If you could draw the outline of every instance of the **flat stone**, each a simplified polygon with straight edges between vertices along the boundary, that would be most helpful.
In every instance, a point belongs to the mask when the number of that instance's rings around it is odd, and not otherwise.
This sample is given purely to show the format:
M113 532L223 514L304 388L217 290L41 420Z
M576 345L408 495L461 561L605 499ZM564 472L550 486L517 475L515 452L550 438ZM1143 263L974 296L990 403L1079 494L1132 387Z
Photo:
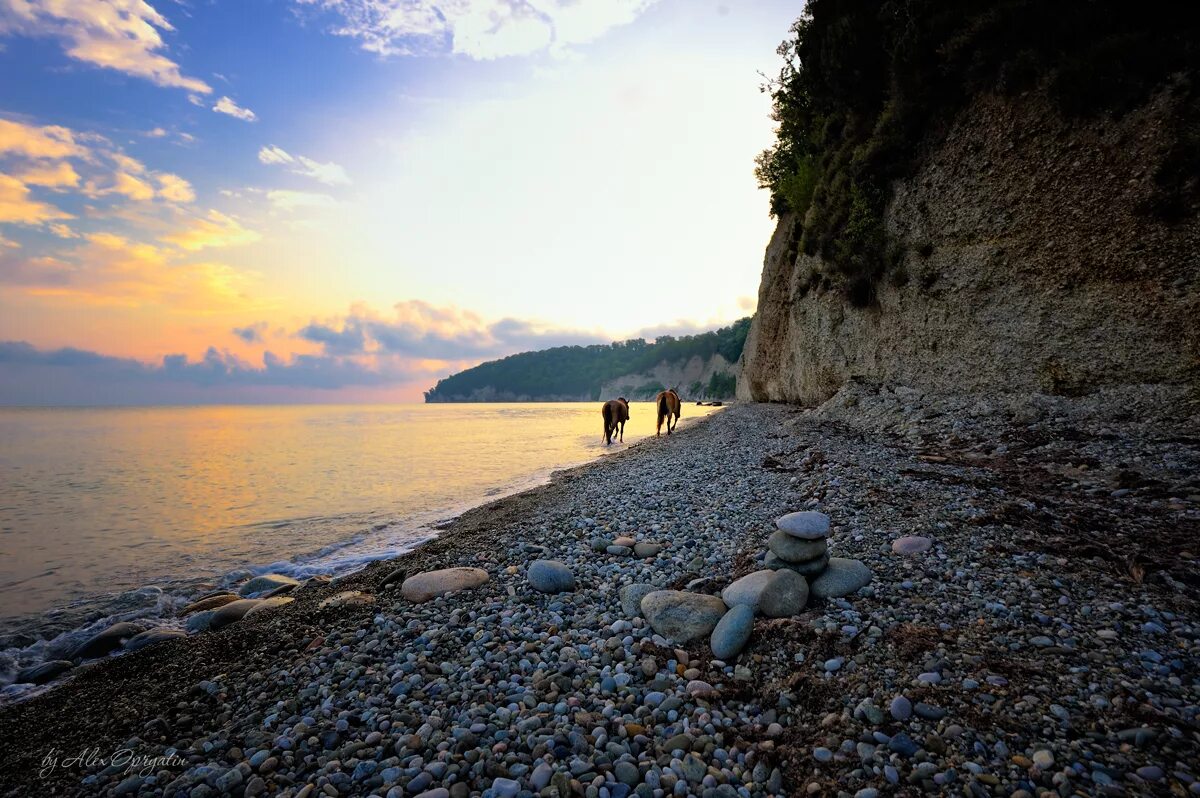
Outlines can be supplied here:
M808 562L822 556L827 552L828 544L825 538L810 540L795 537L780 530L775 530L768 539L768 549L780 559L790 563Z
M291 577L281 574L269 573L254 577L241 586L239 593L243 598L275 590L283 585L290 585L293 589L300 585L299 581Z
M763 563L771 570L789 570L806 577L813 577L823 572L829 563L830 556L827 551L813 560L801 562L787 562L773 552L768 552Z
M530 584L534 589L544 593L556 593L572 591L576 588L574 575L568 566L560 561L550 560L535 560L530 565L527 572L527 577Z
M208 630L212 619L216 612L215 610L202 610L191 615L185 623L185 627L188 632L199 632Z
M134 651L161 641L186 637L186 632L177 629L161 628L154 628L143 631L126 641L124 648L128 651Z
M633 546L633 551L636 556L640 558L649 558L657 556L666 547L663 544L651 542L639 542Z
M614 545L622 546L631 548L635 545L636 541L634 538L627 536L621 536L613 540Z
M52 660L33 667L22 669L16 675L13 683L41 685L52 681L75 666L68 660Z
M809 591L808 585L804 577L790 570L773 571L773 577L760 595L758 608L762 615L769 618L791 617L801 613L807 602Z
M826 569L809 584L811 595L821 598L835 598L850 595L871 582L872 574L869 568L859 560L832 557Z
M716 596L672 590L659 590L648 593L642 600L641 605L642 612L654 631L676 644L686 644L710 635L727 610L726 604Z
M634 583L623 587L619 590L619 597L623 614L629 618L642 617L641 602L646 595L658 589L655 585L644 583Z
M126 622L119 622L94 635L74 649L69 655L69 659L90 659L100 657L120 647L129 639L135 636L142 631L142 627Z
M178 612L178 616L185 616L190 615L196 612L218 608L239 599L239 596L233 593L224 593L205 597L189 604Z
M815 511L803 511L790 513L780 517L776 521L777 528L787 534L803 540L815 540L827 538L830 527L830 520L826 514Z
M728 661L735 657L743 650L752 634L755 612L752 606L743 604L734 606L722 617L713 630L710 639L710 646L714 656L718 659Z
M341 592L323 599L318 606L320 608L335 608L347 606L366 605L375 603L375 597L358 590L351 590Z
M261 601L260 599L240 599L225 605L215 611L209 622L209 629L216 630L241 620L249 611Z
M904 536L893 541L892 546L893 552L900 555L912 556L924 553L931 548L933 542L930 538L921 536Z
M478 587L489 581L488 573L482 569L470 567L456 567L420 573L405 579L401 586L401 594L405 599L417 603L422 603L445 594Z
M614 544L606 547L606 553L613 556L631 556L633 553L633 549L628 546Z
M243 619L248 618L260 613L283 606L296 600L292 597L280 596L275 596L261 599L254 605L243 614Z
M758 612L762 594L776 574L771 570L759 570L746 575L734 581L721 592L721 598L725 604L732 607L742 605L750 606L754 612Z

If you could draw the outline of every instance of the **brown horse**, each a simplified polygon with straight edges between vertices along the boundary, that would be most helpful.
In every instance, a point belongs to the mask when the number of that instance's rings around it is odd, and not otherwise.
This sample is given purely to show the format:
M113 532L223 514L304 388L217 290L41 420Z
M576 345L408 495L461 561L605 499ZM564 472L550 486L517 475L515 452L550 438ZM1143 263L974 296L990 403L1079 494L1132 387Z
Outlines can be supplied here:
M602 408L602 413L604 424L604 433L603 437L606 444L610 446L613 436L619 432L619 440L623 443L623 431L625 423L630 417L628 401L623 397L607 401Z
M667 422L667 435L677 426L681 411L681 401L677 393L671 388L658 393L655 399L657 410L657 423L656 436L661 435L661 429L665 418ZM674 415L674 424L670 418Z

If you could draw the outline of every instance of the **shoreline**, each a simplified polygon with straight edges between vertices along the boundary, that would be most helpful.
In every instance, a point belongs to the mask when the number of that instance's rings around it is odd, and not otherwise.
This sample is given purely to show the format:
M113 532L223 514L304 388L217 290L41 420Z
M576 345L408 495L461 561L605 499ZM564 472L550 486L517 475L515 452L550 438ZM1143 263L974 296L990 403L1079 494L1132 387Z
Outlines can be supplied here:
M851 411L740 404L649 445L637 445L553 474L549 483L469 509L433 540L392 561L379 561L325 586L301 589L292 604L219 630L156 645L88 667L48 693L0 709L0 794L291 795L489 795L575 794L599 798L789 794L904 790L1009 795L1065 785L1091 793L1200 789L1192 763L1200 759L1200 642L1194 562L1185 555L1200 516L1195 498L1173 496L1200 453L1196 440L1083 435L1053 416L1004 424L925 401L929 414L904 415L912 397L856 397ZM711 592L753 569L777 514L816 506L833 517L835 552L867 561L875 580L856 595L810 607L800 617L757 621L750 645L734 663L714 660L704 641L673 649L621 608L617 588L635 581ZM151 757L173 751L182 761L149 775L63 768L38 776L46 752L120 747ZM396 567L410 573L460 565L487 569L488 584L419 605L381 584ZM575 592L547 596L529 590L524 567L538 556L563 559L577 576ZM591 541L623 534L664 541L668 549L645 560L594 552ZM902 534L927 534L935 546L919 558L893 555L890 542ZM1092 529L1118 550L1149 534L1160 544L1128 561L1106 555ZM321 600L345 590L364 590L375 603L320 608ZM1148 464L1138 486L1111 488L1131 463ZM902 694L917 710L903 719L889 716L889 701Z
M26 660L17 669L34 667L54 659L95 633L117 622L133 622L150 628L184 629L174 613L208 591L224 589L236 591L243 580L267 573L279 573L302 580L321 573L339 580L378 560L391 561L439 536L466 512L549 483L562 468L548 467L537 469L469 499L452 502L438 508L411 513L389 522L376 522L289 559L265 560L243 563L210 575L180 574L128 587L119 593L80 596L70 605L56 605L40 612L5 619L13 636L39 634L45 613L80 613L80 626L58 626L50 636L14 646L5 651L18 656L44 651L42 659ZM0 706L21 702L61 684L57 681L0 697ZM640 439L617 449L583 453L588 459L564 467L569 471L640 444ZM74 608L92 605L105 613L86 617ZM123 599L136 597L140 605L120 606ZM294 523L273 519L248 525ZM685 421L685 427L704 419L695 417ZM404 542L393 543L387 538L400 537Z

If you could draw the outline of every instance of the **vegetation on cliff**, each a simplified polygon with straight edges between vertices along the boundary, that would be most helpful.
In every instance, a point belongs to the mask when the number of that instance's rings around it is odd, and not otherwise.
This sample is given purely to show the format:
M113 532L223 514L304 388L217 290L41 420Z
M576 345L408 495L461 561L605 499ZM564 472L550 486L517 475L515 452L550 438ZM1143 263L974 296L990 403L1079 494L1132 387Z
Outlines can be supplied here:
M440 380L425 396L427 402L476 400L503 397L521 397L535 400L561 398L598 399L602 385L624 376L649 371L662 362L681 363L696 357L707 359L718 353L733 364L740 357L750 324L749 316L717 330L690 336L661 336L652 343L640 338L604 345L558 347L540 351L523 353L484 363ZM733 396L734 378L714 376L707 386L700 386L707 396L724 398ZM665 386L633 386L633 393L659 390ZM695 385L677 387L695 390Z
M1183 99L1174 149L1158 168L1159 200L1146 210L1170 220L1195 202L1200 161L1200 128L1194 84L1200 43L1200 18L1171 3L1154 2L1136 9L1114 0L811 0L778 50L785 62L778 77L763 87L772 94L777 142L758 157L756 173L761 186L770 190L773 214L793 213L800 222L796 244L808 255L821 255L854 304L870 304L876 281L901 255L887 239L883 218L892 181L911 174L920 164L921 154L972 95L982 92L1016 93L1032 89L1045 90L1065 115L1122 114L1146 99L1150 92L1170 80Z

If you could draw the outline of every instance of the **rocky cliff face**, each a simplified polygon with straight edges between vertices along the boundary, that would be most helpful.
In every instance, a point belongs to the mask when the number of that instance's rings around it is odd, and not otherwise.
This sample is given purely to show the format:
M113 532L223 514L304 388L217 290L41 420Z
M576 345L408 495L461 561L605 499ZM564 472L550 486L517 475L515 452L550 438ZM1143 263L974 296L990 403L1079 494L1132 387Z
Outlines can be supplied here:
M622 376L603 385L600 395L605 398L624 396L632 400L652 399L656 393L664 387L677 389L684 399L689 401L732 398L721 391L713 392L708 389L713 375L734 377L737 365L729 363L721 354L715 354L708 358L694 356L685 361L671 362L661 362L653 369L647 372Z
M889 235L900 253L865 308L851 305L819 258L797 252L797 219L783 216L766 251L758 306L741 361L737 395L742 399L819 403L853 378L946 393L1031 392L1077 396L1110 387L1146 384L1174 387L1176 396L1193 396L1200 377L1200 222L1193 212L1171 225L1144 209L1156 198L1155 170L1175 140L1176 101L1165 91L1143 107L1118 119L1066 120L1037 92L1016 98L980 97L965 109L912 177L897 183L885 217Z

